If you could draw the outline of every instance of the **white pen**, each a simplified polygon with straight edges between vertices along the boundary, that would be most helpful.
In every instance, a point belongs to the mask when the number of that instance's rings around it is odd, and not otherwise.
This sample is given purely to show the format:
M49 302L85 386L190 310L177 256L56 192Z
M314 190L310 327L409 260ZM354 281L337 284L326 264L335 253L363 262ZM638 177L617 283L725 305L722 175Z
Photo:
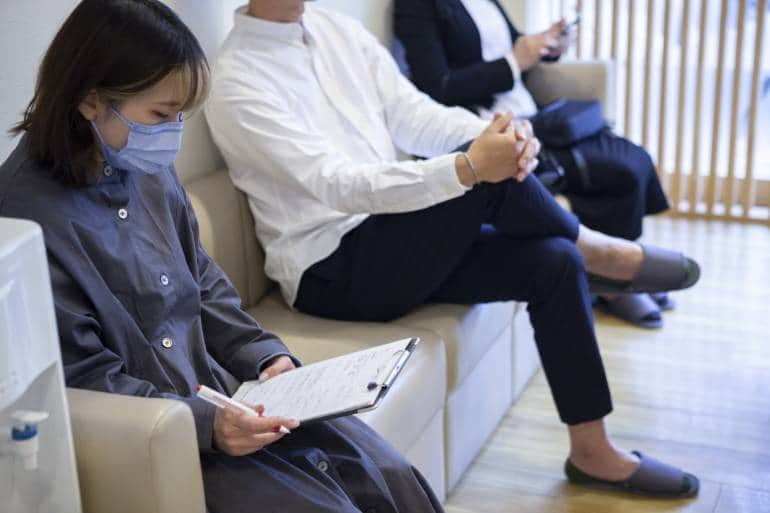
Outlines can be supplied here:
M247 406L204 385L199 384L196 388L198 397L220 408L225 408L228 406L235 408L250 416L258 416L257 412ZM283 425L279 425L274 428L274 432L279 432L283 434L289 434L292 432Z

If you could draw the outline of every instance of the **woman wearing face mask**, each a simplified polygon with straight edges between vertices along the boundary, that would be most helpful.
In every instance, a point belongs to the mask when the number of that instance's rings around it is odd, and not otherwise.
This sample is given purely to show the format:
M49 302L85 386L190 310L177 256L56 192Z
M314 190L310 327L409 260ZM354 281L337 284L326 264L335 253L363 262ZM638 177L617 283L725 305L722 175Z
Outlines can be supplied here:
M354 512L374 506L381 511L441 511L441 507L419 473L367 426L351 417L299 427L293 419L254 416L216 408L194 396L199 383L231 396L241 381L256 379L262 372L271 376L292 368L297 363L283 343L240 309L240 299L227 278L201 247L194 213L172 167L181 141L183 112L197 108L206 97L209 80L208 65L198 42L172 11L156 0L83 0L62 26L42 61L34 95L20 123L11 131L23 135L16 149L0 168L0 216L28 218L42 225L47 248L67 386L107 392L181 400L191 408L195 419L208 511ZM274 431L280 424L295 430L287 436Z

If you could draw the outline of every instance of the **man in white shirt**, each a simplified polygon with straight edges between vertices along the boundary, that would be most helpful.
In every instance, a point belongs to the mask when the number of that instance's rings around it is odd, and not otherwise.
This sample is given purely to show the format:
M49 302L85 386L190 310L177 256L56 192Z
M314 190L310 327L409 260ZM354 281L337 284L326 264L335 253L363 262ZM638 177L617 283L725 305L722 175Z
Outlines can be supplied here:
M463 109L442 107L414 88L399 72L389 53L356 20L295 0L253 0L236 13L235 27L224 44L213 71L212 97L205 110L213 135L226 160L234 183L248 195L259 239L266 252L266 273L279 283L289 305L312 314L340 319L389 320L427 302L469 303L517 299L527 301L541 357L562 420L569 426L572 448L567 466L587 477L616 481L646 476L654 461L616 448L609 442L602 420L613 407L594 333L586 270L604 277L605 286L682 288L697 282L698 265L682 255L611 238L580 226L575 217L561 209L536 179L527 177L537 164L539 145L527 124L511 125L511 114L499 115L489 125ZM668 467L668 490L685 496L697 492L697 478ZM398 161L397 150L433 157L422 161ZM473 140L466 152L453 150Z

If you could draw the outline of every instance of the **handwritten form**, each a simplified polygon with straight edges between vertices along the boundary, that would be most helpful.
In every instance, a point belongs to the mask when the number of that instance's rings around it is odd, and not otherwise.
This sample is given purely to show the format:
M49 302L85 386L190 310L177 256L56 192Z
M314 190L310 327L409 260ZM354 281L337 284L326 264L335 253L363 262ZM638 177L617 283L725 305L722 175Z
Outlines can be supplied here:
M232 398L249 405L263 404L265 408L265 415L289 417L303 422L357 411L375 406L383 383L399 363L411 339L405 339L311 364L279 375L263 383L256 381L243 382ZM377 387L369 387L369 383L376 383Z

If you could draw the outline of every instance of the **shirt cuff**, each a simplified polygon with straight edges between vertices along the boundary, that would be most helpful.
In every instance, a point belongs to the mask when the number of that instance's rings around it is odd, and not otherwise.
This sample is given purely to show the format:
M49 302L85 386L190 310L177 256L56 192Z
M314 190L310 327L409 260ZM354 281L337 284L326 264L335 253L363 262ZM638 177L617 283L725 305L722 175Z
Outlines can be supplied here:
M505 57L505 58L509 65L514 79L514 82L518 82L521 78L521 71L517 61L516 61L515 57L511 51Z
M257 363L265 362L279 354L289 353L288 349L280 340L276 339L262 341L243 345L230 359L224 366L228 371L240 381L246 381L256 379L258 375L256 372L257 367Z
M441 156L422 162L424 170L425 183L432 197L433 203L437 204L461 196L471 188L466 187L460 182L456 167L456 159L459 154L457 151L449 154Z
M296 367L300 367L303 365L301 363L295 356L288 352L278 352L271 354L264 357L257 363L256 367L257 371L256 373L257 379L266 365L266 364L275 358L282 356L288 356L292 361Z

